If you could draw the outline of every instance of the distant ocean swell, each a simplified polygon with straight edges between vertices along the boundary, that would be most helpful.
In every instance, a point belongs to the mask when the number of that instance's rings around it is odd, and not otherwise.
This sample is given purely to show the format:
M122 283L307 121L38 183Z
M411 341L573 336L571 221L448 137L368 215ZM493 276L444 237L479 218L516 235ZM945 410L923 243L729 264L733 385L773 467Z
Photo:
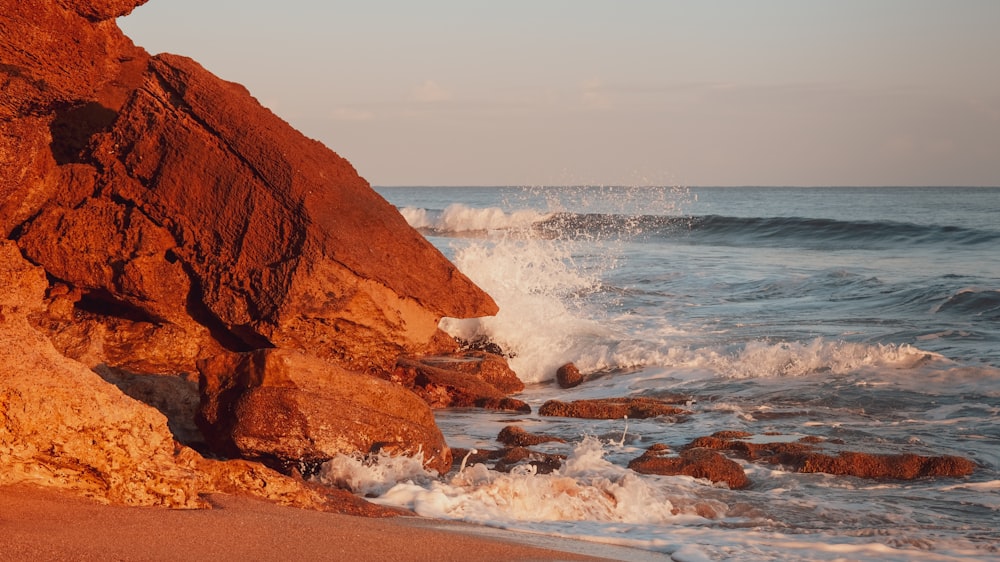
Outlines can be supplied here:
M594 213L542 213L531 209L507 213L498 208L478 209L456 204L441 210L404 208L400 211L413 227L441 236L508 231L518 231L546 238L599 239L625 236L635 240L665 238L700 243L735 245L821 246L827 249L840 246L853 247L864 245L884 247L890 245L978 246L998 243L1000 232L945 225L925 225L888 221L854 221L793 217L737 217L713 215L695 216L633 215Z

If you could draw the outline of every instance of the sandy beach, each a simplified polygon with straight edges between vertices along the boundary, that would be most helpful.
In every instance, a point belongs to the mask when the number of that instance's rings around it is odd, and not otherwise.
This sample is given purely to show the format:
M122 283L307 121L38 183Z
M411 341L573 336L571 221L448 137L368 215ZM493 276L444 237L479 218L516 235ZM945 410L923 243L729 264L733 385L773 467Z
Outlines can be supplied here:
M210 498L215 510L176 510L101 505L88 500L30 486L20 485L0 488L0 560L253 560L435 560L439 561L538 560L570 560L647 559L651 553L582 542L530 536L468 525L409 517L370 519L290 508L241 497L215 495Z

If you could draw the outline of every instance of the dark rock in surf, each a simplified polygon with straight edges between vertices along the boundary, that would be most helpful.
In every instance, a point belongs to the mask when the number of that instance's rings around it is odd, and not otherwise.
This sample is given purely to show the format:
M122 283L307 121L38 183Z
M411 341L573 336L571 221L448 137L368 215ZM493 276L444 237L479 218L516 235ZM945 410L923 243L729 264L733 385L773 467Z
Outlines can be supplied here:
M559 386L564 389L571 388L577 386L583 382L583 377L578 368L572 363L568 363L558 368L556 375L556 379Z
M789 470L801 473L813 473L817 472L871 479L909 480L926 477L962 477L973 473L976 467L975 463L965 458L947 455L941 456L926 456L909 453L879 453L844 450L838 442L806 437L793 442L781 441L760 443L744 440L750 434L729 432L720 432L707 437L700 437L685 446L685 450L704 448L730 452L746 460L783 466Z
M509 472L518 466L527 466L537 474L548 474L560 468L567 457L561 454L542 453L518 446L519 447L507 447L500 449L471 451L457 448L453 449L455 469L461 468L464 462L465 467L481 464L499 472Z
M710 480L714 483L724 482L732 489L742 489L749 486L750 482L742 468L739 464L710 449L696 448L685 449L678 455L671 455L668 447L661 444L654 444L643 455L629 462L628 468L643 474L674 475L683 475Z

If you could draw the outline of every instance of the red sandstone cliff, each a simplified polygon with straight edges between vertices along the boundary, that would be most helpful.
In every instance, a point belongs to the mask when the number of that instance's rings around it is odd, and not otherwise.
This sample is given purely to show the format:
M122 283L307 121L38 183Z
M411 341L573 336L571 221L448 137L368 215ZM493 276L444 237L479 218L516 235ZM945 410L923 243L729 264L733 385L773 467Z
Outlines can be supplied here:
M192 393L197 364L213 366L202 372L202 388L244 376L218 370L252 361L251 351L272 348L301 350L313 356L295 365L363 376L388 373L400 355L452 351L456 343L436 328L440 318L494 315L497 306L403 220L343 158L316 141L306 138L257 102L242 86L219 79L188 58L166 54L151 56L124 36L113 21L146 0L0 0L0 233L5 238L0 269L8 280L33 271L33 291L11 291L0 304L0 337L10 345L29 339L0 376L0 482L74 467L112 482L116 456L145 457L171 475L200 470L172 457L171 437L162 421L145 421L160 414L118 392L121 387L134 397L159 386L148 378L173 374ZM366 379L360 386L399 396L364 404L373 420L361 440L323 433L327 447L309 451L313 460L406 436L397 449L434 451L433 466L448 467L451 456L424 403L400 386ZM273 382L301 428L337 409L329 376L299 379L276 372L253 375ZM101 417L87 414L86 397L100 395L104 404L121 402L121 424L138 423L156 434L137 439L93 438ZM67 361L50 396L33 395L23 383L39 375L39 359L57 354ZM192 404L175 390L161 396L174 434L194 432ZM103 497L135 503L190 503L190 489L177 501L144 491L120 491ZM89 420L75 425L58 416L27 416L47 400L46 411L73 410ZM75 443L94 442L100 461L80 459ZM279 420L254 420L250 426L281 432ZM56 442L66 455L43 453ZM201 408L213 408L213 396L205 396ZM92 368L118 388L92 375ZM17 412L6 405L27 404Z

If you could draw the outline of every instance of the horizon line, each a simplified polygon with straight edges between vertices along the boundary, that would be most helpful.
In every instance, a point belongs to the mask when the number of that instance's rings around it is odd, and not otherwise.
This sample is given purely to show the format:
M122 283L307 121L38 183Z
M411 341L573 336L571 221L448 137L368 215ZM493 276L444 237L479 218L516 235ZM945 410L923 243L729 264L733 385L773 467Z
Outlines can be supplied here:
M767 188L826 189L830 188L847 189L889 189L912 188L975 189L995 189L1000 188L1000 184L994 185L963 185L959 184L949 185L923 184L904 185L900 184L868 185L854 184L804 185L782 184L766 185L760 184L718 185L637 185L592 183L594 184L391 184L369 184L373 188L442 188L457 189L466 188L489 189L512 188L569 188L592 187L639 188L661 188L665 187L676 188L728 188L732 189L745 188Z

